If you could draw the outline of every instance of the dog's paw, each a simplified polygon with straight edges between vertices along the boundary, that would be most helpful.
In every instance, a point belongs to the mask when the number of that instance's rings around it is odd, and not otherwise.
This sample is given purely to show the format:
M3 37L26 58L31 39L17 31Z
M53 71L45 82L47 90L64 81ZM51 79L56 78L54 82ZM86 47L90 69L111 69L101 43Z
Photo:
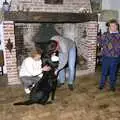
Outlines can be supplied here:
M51 101L48 101L47 104L53 104L53 103L52 99Z

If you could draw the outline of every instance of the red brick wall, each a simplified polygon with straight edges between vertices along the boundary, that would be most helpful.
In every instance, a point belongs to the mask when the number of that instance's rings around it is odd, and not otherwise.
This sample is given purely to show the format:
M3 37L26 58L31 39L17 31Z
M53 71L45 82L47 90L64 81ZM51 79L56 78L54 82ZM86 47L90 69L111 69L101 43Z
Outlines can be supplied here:
M24 58L23 59L25 52L24 53L25 50L24 45L23 34L24 36L23 31L23 27L19 25L17 27L15 23L15 28L14 26L15 30L15 39L16 51L17 65L18 66L20 66Z
M89 70L91 72L95 72L96 60L96 42L97 36L96 38L97 34L97 22L93 21L89 21L91 22L81 23L77 23L75 27L78 30L74 31L76 32L75 35L75 40L77 44L77 46L78 56L82 55L87 61L87 65L88 69L87 71ZM88 35L84 38L83 36L82 38L84 31L85 30L86 30L86 35Z
M14 23L11 21L4 21L4 31L5 45L7 44L7 40L10 38L13 43L13 48L11 54L7 48L5 48L6 59L6 63L8 78L8 83L11 84L18 84L19 82L18 71L18 67L20 64L16 61L22 59L20 55L21 53L22 55L26 54L24 48L30 46L25 46L23 38L24 34L23 35L25 29L30 29L31 31L31 29L36 31L37 30L36 27L33 29L33 25L29 25L29 27L28 28L23 24L16 24L15 30L17 30L14 33ZM76 23L74 29L75 27L74 40L76 41L78 50L78 55L82 55L81 54L87 59L88 63L88 68L86 72L87 73L89 69L89 72L95 72L96 58L96 45L97 27L97 22L91 21L90 22L84 23ZM86 38L82 38L83 32L86 27L87 36ZM15 41L15 37L16 35L16 39Z
M24 10L22 11L30 10L28 11L46 12L65 12L78 13L80 8L86 8L91 10L90 0L62 0L64 1L63 4L59 5L56 5L44 4L44 0L12 0L12 2L11 11ZM13 43L13 48L11 54L7 48L5 48L7 73L8 75L8 84L19 84L18 72L16 56L16 51L18 56L19 52L19 50L23 50L19 47L20 49L16 48L15 43L18 47L19 44L23 45L23 42L21 37L23 37L21 33L19 35L19 30L17 34L18 34L19 38L17 37L15 41L14 23L15 22L9 21L4 21L4 33L5 45L7 44L7 40L10 38ZM97 27L97 23L92 21L90 22L84 23L80 23L81 29L80 27L79 33L81 36L83 32L83 28L86 27L87 32L87 36L84 40L84 43L81 38L82 37L76 39L80 41L78 42L80 43L79 48L83 47L84 50L85 48L84 55L88 60L88 67L90 72L94 72L95 71L96 47L96 43ZM17 49L17 51L15 50Z
M90 0L63 0L63 4L57 4L59 5L52 4L54 5L50 4L45 4L45 1L43 0L12 0L11 9L11 11L15 11L19 10L28 11L26 10L32 11L47 12L73 12L78 13L80 8L86 8L91 10Z
M87 24L87 29L88 37L87 38L88 42L87 40L88 44L87 43L88 46L88 67L91 72L95 72L96 62L96 46L97 32L97 22L93 21L91 21L87 23L88 25Z
M16 60L16 52L15 43L14 28L14 22L12 21L4 21L3 25L4 29L4 37L5 51L6 68L7 69L8 83L9 85L14 84L18 84L20 83L18 79L18 74ZM13 44L13 48L11 52L7 49L6 44L7 46L8 41L9 37L10 39Z

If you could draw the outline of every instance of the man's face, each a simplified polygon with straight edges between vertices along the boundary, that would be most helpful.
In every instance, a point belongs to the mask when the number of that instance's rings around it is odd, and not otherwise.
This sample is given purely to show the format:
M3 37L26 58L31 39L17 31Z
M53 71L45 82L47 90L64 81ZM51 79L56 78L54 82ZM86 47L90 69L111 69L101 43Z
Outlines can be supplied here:
M118 31L118 27L116 23L110 23L109 30L109 31L113 32L117 32Z

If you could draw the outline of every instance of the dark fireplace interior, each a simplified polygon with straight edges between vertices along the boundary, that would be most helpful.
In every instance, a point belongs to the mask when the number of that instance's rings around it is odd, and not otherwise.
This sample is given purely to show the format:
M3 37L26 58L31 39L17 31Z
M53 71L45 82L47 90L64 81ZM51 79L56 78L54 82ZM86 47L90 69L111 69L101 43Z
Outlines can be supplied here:
M40 27L39 26L39 31L37 32L36 33L34 37L33 38L34 42L35 40L35 45L36 49L37 49L41 48L44 52L45 50L45 49L51 37L55 35L59 35L59 34L56 30L54 26L54 24L50 23L42 23Z
M59 35L59 34L72 39L76 41L77 47L77 52L78 50L77 57L77 69L83 70L88 69L87 66L87 60L84 56L80 55L79 50L80 46L79 43L78 45L80 37L79 39L80 34L82 36L80 33L80 30L78 32L79 27L76 26L79 26L79 22L78 24L76 23L73 24L69 23L15 23L15 31L16 49L17 61L18 69L21 64L23 60L24 59L28 56L29 56L32 49L37 49L41 48L44 51L51 37L55 35ZM74 32L78 31L77 34ZM82 29L84 33L84 29Z

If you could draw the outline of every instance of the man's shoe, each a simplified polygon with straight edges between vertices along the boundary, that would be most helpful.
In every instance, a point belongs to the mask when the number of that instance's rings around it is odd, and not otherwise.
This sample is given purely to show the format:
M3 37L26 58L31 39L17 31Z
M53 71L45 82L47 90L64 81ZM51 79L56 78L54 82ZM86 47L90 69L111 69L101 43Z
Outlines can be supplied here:
M68 88L72 91L74 90L73 84L68 84Z
M58 83L57 86L59 88L63 86L65 84L63 83Z
M103 86L99 86L99 90L103 90L105 88Z
M116 88L115 87L111 87L110 90L114 92L116 91Z

